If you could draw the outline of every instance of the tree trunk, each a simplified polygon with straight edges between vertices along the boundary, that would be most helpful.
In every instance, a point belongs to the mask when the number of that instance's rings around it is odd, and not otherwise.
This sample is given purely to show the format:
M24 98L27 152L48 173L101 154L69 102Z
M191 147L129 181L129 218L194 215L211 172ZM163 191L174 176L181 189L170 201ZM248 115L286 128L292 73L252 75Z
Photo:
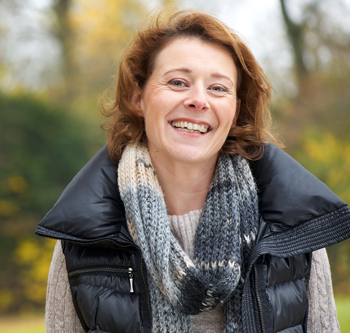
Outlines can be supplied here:
M62 68L64 76L66 83L67 83L69 79L70 73L72 73L73 67L72 44L71 41L72 40L71 35L72 32L69 20L69 9L71 4L71 0L56 0L56 3L53 8L57 18L57 25L56 36L60 44L62 53Z
M304 36L305 24L303 23L298 24L292 21L290 16L286 7L285 0L280 0L280 2L283 18L285 23L288 36L290 42L292 47L294 58L294 65L296 73L297 78L299 82L300 86L309 74L308 70L305 63L303 56L304 52Z

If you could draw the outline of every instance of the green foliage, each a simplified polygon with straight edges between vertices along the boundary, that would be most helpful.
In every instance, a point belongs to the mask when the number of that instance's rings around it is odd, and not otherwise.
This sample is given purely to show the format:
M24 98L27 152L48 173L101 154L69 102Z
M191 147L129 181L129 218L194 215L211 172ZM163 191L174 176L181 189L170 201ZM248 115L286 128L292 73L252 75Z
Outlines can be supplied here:
M42 214L52 205L58 193L84 163L88 157L96 150L95 140L99 132L91 133L88 125L65 110L45 104L28 96L7 97L0 94L0 107L1 111L0 118L0 152L1 160L0 164L1 172L0 181L3 187L2 199L14 200L20 205L21 211L29 211Z
M333 284L334 294L338 296L350 296L350 286L349 282L350 270L350 239L345 241L327 248L327 252L328 254L331 267L332 275L332 280Z
M76 173L103 144L98 126L94 125L96 131L92 130L92 125L75 116L68 110L63 110L43 102L30 96L22 94L11 96L0 95L0 248L0 252L7 255L0 255L0 313L18 310L30 310L43 305L45 297L46 279L54 242L34 236L34 231L37 224L44 215L52 206L66 185Z
M120 0L116 1L100 0L96 3L82 0L66 0L64 1L57 1L58 7L67 6L65 11L56 11L58 35L58 39L62 53L64 80L62 87L53 87L51 99L62 98L70 103L86 104L91 98L95 99L100 93L108 88L110 84L110 79L116 69L115 65L121 52L128 43L141 17L146 13L146 9L141 0Z
M350 203L350 175L349 171L350 159L350 140L342 139L338 139L335 135L328 132L317 132L310 128L304 135L301 145L293 154L296 159L305 167L328 186L333 191L349 205ZM327 248L332 271L332 276L334 291L335 295L350 295L350 286L349 282L350 270L350 240L345 241Z
M96 124L95 102L98 95L109 86L110 78L121 50L128 42L139 20L147 10L141 1L135 0L88 2L81 0L55 1L56 5L71 3L65 14L48 10L32 17L46 17L41 21L52 23L41 28L55 31L52 38L60 43L62 59L56 63L48 63L51 70L62 73L62 81L52 80L52 75L42 76L40 85L51 102L44 102L25 94L6 96L0 93L0 301L0 313L30 310L43 305L46 285L46 278L54 241L40 238L33 235L35 227L45 213L49 210L72 177L103 144L104 139ZM311 37L312 43L302 43L304 59L308 59L308 76L298 83L298 94L295 99L279 97L273 111L280 123L278 128L291 154L349 204L350 200L349 161L350 138L348 132L350 125L350 100L349 96L350 77L348 32L329 13L329 6L318 7L315 1L306 1L302 13L302 21L305 26L303 39ZM350 293L350 240L328 248L332 272L334 290L336 294ZM22 84L23 68L17 73L0 57L0 78L13 78L12 88ZM338 309L342 332L350 332L342 321L348 314L340 308L349 309L349 301ZM20 0L4 1L13 5L17 13L26 8ZM28 16L18 16L16 20L18 27L22 26ZM59 108L51 103L71 106L71 110ZM32 77L36 77L35 66L28 67ZM162 0L162 4L177 4L172 0ZM329 60L320 59L326 49ZM283 77L283 83L291 81L291 75ZM16 50L21 45L17 39ZM11 85L6 84L6 88L12 90ZM1 31L4 37L7 29ZM273 61L273 71L277 72ZM286 83L285 92L289 89Z
M349 171L350 159L350 140L339 139L333 134L329 132L320 132L310 129L304 134L301 147L294 153L294 157L305 167L313 173L317 177L325 183L340 197L350 205L350 175Z
M336 303L338 320L339 321L340 329L342 333L350 333L350 318L349 314L350 304L350 298L348 297L340 297L335 299Z
M304 44L303 55L308 54L314 61L314 66L308 68L308 75L298 82L298 95L294 98L279 100L279 109L277 113L283 129L283 134L286 144L290 149L290 153L304 166L324 183L349 205L350 201L350 138L349 134L350 120L350 96L348 92L350 81L350 68L348 60L350 52L349 43L340 42L349 39L349 32L335 27L339 22L334 22L330 25L321 24L332 17L328 13L328 6L323 6L324 11L317 7L309 7L308 12L316 21L305 20L305 36L313 36L315 43ZM349 282L350 270L350 240L332 246L327 249L331 266L334 292L338 295L350 295L350 286ZM319 56L322 49L327 49L330 58L326 61L322 60ZM314 25L310 22L320 22Z

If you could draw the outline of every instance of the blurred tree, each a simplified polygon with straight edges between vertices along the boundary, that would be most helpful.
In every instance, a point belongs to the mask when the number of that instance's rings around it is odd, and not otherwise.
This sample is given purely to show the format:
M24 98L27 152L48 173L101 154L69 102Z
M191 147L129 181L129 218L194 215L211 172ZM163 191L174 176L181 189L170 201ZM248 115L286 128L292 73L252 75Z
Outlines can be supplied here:
M277 104L274 108L283 108L283 112L276 112L280 117L286 142L290 153L315 175L324 182L350 206L350 137L349 133L350 123L350 96L348 92L350 84L350 31L346 28L342 19L342 15L338 13L338 20L334 20L332 13L335 4L342 9L342 1L310 0L304 2L299 19L292 19L285 0L280 0L281 9L292 51L294 55L294 68L297 79L298 89L298 94L295 98L285 99ZM350 294L349 274L350 270L350 239L327 249L333 273L334 292L340 294Z
M350 35L349 26L346 26L346 22L343 11L349 10L349 6L345 4L343 0L306 0L300 3L298 9L299 15L294 15L294 19L291 13L293 8L295 13L296 4L289 2L289 7L286 0L280 0L280 6L283 19L286 29L286 33L291 46L291 50L294 60L294 68L301 93L303 86L307 81L308 77L315 75L318 76L320 72L324 74L335 74L343 78L345 68L349 73L350 65L348 59L350 44ZM337 15L337 19L333 18Z
M280 0L281 9L283 17L286 27L289 39L292 46L293 53L294 57L295 68L296 72L299 82L303 81L308 74L308 70L304 60L303 54L305 46L304 33L306 22L304 21L298 24L291 19L289 12L286 6L285 0Z
M103 144L103 139L97 126L94 131L90 124L64 109L55 107L30 96L21 94L9 96L0 93L0 254L0 312L26 310L39 306L43 306L45 293L47 273L52 251L53 242L42 239L34 235L34 231L37 224L54 203L63 189L75 174Z
M45 87L44 102L27 94L16 94L6 95L0 90L0 263L0 313L31 310L43 306L45 297L46 280L54 242L34 236L35 227L42 217L52 206L61 192L73 176L104 143L104 134L99 131L96 106L97 96L109 86L114 65L120 52L124 48L135 28L144 9L140 1L134 0L88 2L81 0L54 0L51 7L36 7L35 1L29 1L23 7L21 1L0 0L0 8L17 17L19 22L25 17L33 17L40 12L42 28L51 31L51 36L57 41L61 51L61 63L50 62L51 66L61 67L62 80L51 81L57 84ZM0 67L11 80L13 92L24 84L8 68L9 58L0 58ZM37 25L33 24L30 37L35 42ZM41 86L45 86L45 77L41 77ZM3 83L4 88L9 86Z
M55 88L52 93L52 98L62 100L62 96L70 104L74 104L76 108L87 110L90 105L94 105L98 95L109 87L118 57L122 49L126 46L140 19L146 10L139 0L125 0L113 1L103 0L96 2L88 2L81 0L57 0L54 9L57 18L54 32L60 43L62 52L63 65L66 74L64 84L60 93Z
M338 139L335 134L328 132L318 132L313 129L309 129L304 135L302 143L302 147L294 151L294 157L317 177L325 183L338 195L346 202L350 205L350 174L349 170L350 160L350 140ZM350 295L350 286L349 282L350 268L350 240L338 244L327 248L332 269L332 276L334 292L339 295L345 294Z
M299 145L305 131L311 127L318 127L320 131L335 132L337 137L345 140L349 139L348 130L350 123L350 116L348 110L350 106L350 95L346 92L350 82L350 29L345 25L342 15L341 10L345 5L342 0L331 1L327 0L307 0L302 2L299 9L299 15L290 15L292 6L291 1L288 8L286 0L280 0L281 13L285 23L287 36L291 46L291 51L294 55L294 71L297 77L298 93L295 97L284 100L280 99L281 104L276 108L275 112L283 124L286 142L292 150ZM334 20L333 14L335 4L337 9L338 20Z
M72 35L72 32L70 20L70 9L72 1L70 0L57 0L53 5L53 10L55 14L57 21L56 27L54 30L54 34L59 42L61 47L62 63L62 71L64 76L65 82L69 82L70 74L74 69L74 64L72 52L73 43L72 42L74 39Z
M70 0L57 0L41 1L29 0L24 3L18 0L0 0L0 47L3 51L0 55L0 87L5 91L10 91L18 86L23 87L31 91L38 89L47 93L47 97L56 102L70 106L74 105L73 110L79 110L89 115L95 111L97 97L111 85L111 78L116 69L115 65L121 51L127 44L138 23L147 10L141 0L96 1Z
M350 160L350 140L347 141L338 139L335 134L328 132L319 132L309 128L309 131L304 134L304 138L302 144L302 149L297 151L294 155L298 160L302 164L308 169L312 171L317 177L325 183L345 201L350 204L350 174L349 170Z
M27 71L28 78L25 84L30 90L39 80L41 89L45 92L46 103L27 95L0 96L0 312L22 310L43 305L46 278L53 242L32 235L34 228L43 215L52 205L70 179L103 143L103 135L99 135L96 116L96 100L98 95L108 87L120 52L127 43L141 17L147 11L140 0L96 1L70 0L52 0L41 8L38 1L0 0L0 47L5 51L0 53L0 79L4 74L8 78L3 86L8 91L22 84L23 72ZM304 0L297 2L280 0L280 6L295 63L294 68L299 93L293 98L279 97L273 111L279 118L284 138L291 154L349 203L348 151L350 144L348 130L350 126L350 97L348 91L350 84L350 32L340 14L348 12L343 0ZM27 60L18 65L17 74L13 72L8 62L3 61L5 52L10 49L6 43L1 43L8 27L2 27L6 14L12 26L19 29L21 37L13 46L12 56L15 63L18 49L28 40L35 41L43 30L52 32L47 36L58 43L50 45L48 37L34 43L26 50L34 49L37 60L54 69L38 78L32 60ZM346 290L350 264L349 260L350 246L348 241L331 248L329 252L332 265L335 292ZM177 0L159 0L159 4L177 4ZM49 52L57 44L60 50L57 57ZM36 23L29 26L26 22L36 17ZM23 30L31 30L31 35L23 34ZM56 75L59 68L63 75ZM289 76L285 81L293 81ZM58 109L54 104L61 105Z

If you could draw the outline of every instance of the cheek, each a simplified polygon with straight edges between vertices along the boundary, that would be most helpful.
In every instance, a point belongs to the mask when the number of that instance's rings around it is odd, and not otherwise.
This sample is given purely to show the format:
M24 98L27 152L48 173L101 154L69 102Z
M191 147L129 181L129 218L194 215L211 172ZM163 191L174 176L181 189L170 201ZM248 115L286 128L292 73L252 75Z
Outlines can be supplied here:
M220 118L225 121L228 125L228 127L231 127L231 125L234 119L236 112L236 100L233 100L229 98L225 99L218 107L219 112L220 110Z
M159 95L155 97L157 98L150 98L143 100L142 99L141 106L140 104L145 119L152 119L154 120L160 118L164 115L164 111L166 110L166 106L168 105L168 100L165 98L160 98L163 97Z

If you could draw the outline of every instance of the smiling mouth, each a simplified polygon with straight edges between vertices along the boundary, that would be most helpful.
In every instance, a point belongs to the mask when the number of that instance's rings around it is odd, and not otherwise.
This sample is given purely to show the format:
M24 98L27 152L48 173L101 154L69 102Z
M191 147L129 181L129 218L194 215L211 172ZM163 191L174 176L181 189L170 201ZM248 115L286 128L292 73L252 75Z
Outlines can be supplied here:
M198 124L185 121L172 121L171 124L172 126L178 130L179 130L191 133L205 134L209 129L210 131L209 126L202 124Z

